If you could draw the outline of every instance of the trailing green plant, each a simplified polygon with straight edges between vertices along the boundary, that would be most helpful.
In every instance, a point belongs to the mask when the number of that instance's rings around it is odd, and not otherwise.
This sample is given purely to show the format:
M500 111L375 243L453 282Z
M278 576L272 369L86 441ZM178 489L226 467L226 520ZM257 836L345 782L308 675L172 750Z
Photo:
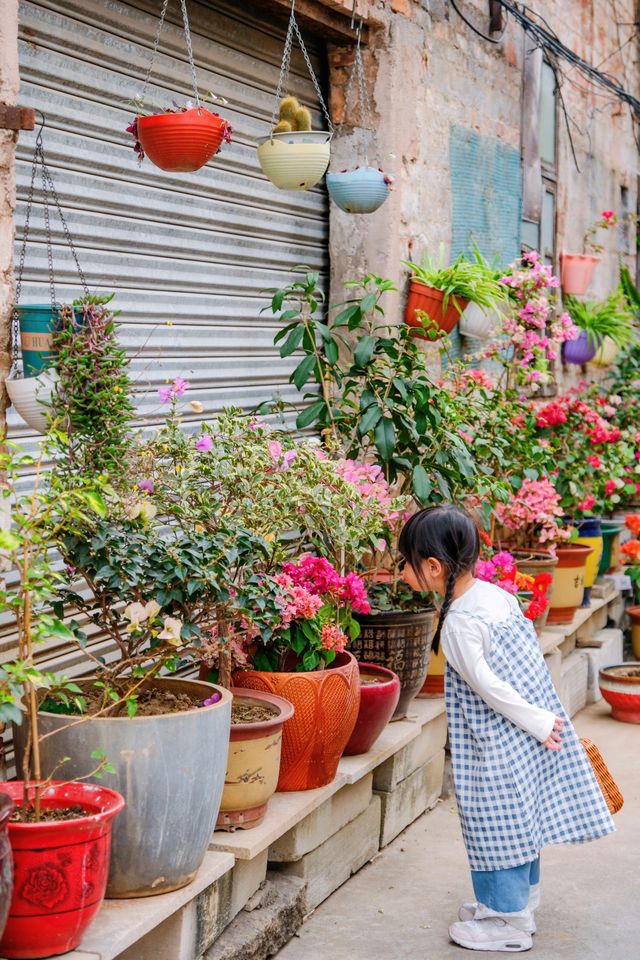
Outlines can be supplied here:
M475 303L482 308L489 309L508 299L508 291L499 281L496 270L484 260L476 249L473 259L469 259L462 253L448 266L446 261L444 244L440 244L438 261L434 262L425 249L421 265L410 261L401 261L411 270L412 278L426 285L443 292L443 309L446 311L450 298L461 314L465 306L458 301L462 299Z
M601 302L581 300L573 296L565 296L564 304L574 324L581 330L586 332L590 346L600 345L606 336L614 341L619 347L625 346L633 336L635 324L634 316L622 288L621 287Z
M50 413L54 426L52 437L61 454L56 469L65 477L76 474L85 476L104 475L115 481L122 476L122 467L126 454L128 433L134 413L126 352L118 341L116 315L110 307L113 295L85 298L62 308L60 327L54 336L56 378ZM78 307L83 308L81 317L75 312Z
M287 96L280 101L278 122L274 128L273 133L286 133L294 131L310 131L312 128L312 120L310 111L301 105L295 96Z

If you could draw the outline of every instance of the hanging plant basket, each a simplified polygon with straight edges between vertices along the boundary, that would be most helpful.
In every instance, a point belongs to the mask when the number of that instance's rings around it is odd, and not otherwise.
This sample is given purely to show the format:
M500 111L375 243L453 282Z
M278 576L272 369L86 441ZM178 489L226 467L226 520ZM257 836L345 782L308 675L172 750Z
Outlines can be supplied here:
M206 165L220 150L223 142L231 143L232 128L228 121L204 105L200 99L186 4L186 0L180 0L184 34L193 87L193 101L188 101L184 107L175 104L171 107L148 115L143 112L148 84L151 76L163 29L169 0L164 0L150 62L145 79L142 94L133 100L141 110L126 129L134 138L134 149L140 161L146 156L156 166L164 171L182 173L196 171ZM216 102L227 102L211 94L207 95Z
M452 332L458 322L463 311L467 308L469 301L464 298L451 295L448 300L446 310L443 305L444 292L429 286L416 279L411 278L405 312L405 321L409 326L417 328L415 336L420 339L432 339L427 336L418 332L424 325L419 316L416 316L416 311L422 311L427 314L432 323L448 334Z
M580 296L585 294L592 280L596 268L600 261L600 257L586 254L580 255L562 253L560 257L561 269L561 286L564 294L576 295Z
M328 168L330 157L330 143L333 132L332 123L295 17L295 0L292 0L291 10L270 126L270 134L258 140L257 156L263 173L279 189L297 191L308 190L320 181ZM286 95L292 45L295 36L304 58L318 98L328 125L328 132L311 130L311 113L294 96Z
M586 330L582 330L579 335L575 340L567 341L562 345L562 358L564 362L568 364L581 365L593 360L601 344L599 340L589 336Z
M328 190L331 197L339 208L348 213L357 214L369 214L374 212L384 203L390 192L390 177L381 170L370 167L358 167L353 170L336 173L327 173L326 180Z
M486 310L474 303L469 304L459 318L459 331L462 336L482 340L487 340L492 338L500 327L501 323L504 318L502 313L497 309L490 309Z
M20 378L14 374L8 377L5 384L12 406L27 425L40 434L46 433L48 426L47 410L52 398L55 380L53 373L46 371L36 377Z
M309 131L303 132L273 133L261 140L257 152L261 168L269 180L279 189L300 191L309 189L317 184L325 174L329 163L331 134L323 131Z
M208 163L219 151L224 141L231 142L231 127L224 118L201 105L181 112L172 112L136 117L137 140L143 153L155 165L166 172L194 172Z
M605 336L593 359L593 363L600 366L610 366L615 360L619 352L620 348L616 342L610 336Z

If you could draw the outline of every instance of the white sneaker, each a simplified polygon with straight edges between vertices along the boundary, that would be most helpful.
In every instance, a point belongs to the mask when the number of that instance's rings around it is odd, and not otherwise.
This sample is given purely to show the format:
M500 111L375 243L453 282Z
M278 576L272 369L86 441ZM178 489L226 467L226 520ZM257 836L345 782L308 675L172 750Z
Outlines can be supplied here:
M531 934L515 927L500 917L489 917L484 919L453 923L449 930L450 938L457 944L468 949L482 951L511 952L524 952L532 948L533 943Z
M461 906L458 913L459 920L464 922L474 921L478 907L477 901L472 903L466 903ZM531 919L525 926L526 932L531 935L535 934L537 930L535 919L533 913L534 907L531 906L531 899L530 901Z

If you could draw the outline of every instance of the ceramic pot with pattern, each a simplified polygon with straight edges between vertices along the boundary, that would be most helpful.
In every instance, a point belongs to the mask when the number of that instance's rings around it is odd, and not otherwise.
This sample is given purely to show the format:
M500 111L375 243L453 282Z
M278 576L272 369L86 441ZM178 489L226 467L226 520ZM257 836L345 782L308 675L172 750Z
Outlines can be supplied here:
M640 723L640 662L628 662L623 664L611 666L601 669L599 675L599 686L603 697L612 708L612 717L618 721L636 724Z
M0 943L0 955L4 958L42 958L65 953L77 948L87 927L99 910L104 898L109 867L112 822L125 805L123 797L113 790L92 784L67 782L54 782L42 792L41 804L44 810L79 807L84 813L69 820L46 820L36 823L9 822L9 836L14 860L14 886L7 924ZM24 784L20 781L3 783L0 789L11 798L16 806L22 801Z
M307 790L326 785L334 779L339 761L353 731L357 719L360 702L360 676L357 662L349 652L338 653L332 664L325 670L306 672L273 672L252 670L236 671L233 676L234 687L263 691L287 699L296 711L283 729L282 752L278 791Z

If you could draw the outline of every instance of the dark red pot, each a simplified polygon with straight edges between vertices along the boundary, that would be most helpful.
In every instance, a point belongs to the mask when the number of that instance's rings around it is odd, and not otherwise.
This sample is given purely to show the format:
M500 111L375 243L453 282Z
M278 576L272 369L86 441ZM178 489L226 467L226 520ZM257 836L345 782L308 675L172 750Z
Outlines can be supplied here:
M72 820L32 824L8 823L14 864L14 887L8 921L0 945L0 955L4 958L41 958L65 953L78 947L85 930L100 908L104 897L108 874L112 820L124 806L124 799L113 790L92 784L55 782L42 793L42 807L55 808L79 805L87 812L86 816ZM0 790L9 795L17 805L23 797L23 782L9 782L0 784Z
M387 668L367 663L358 663L361 678L360 705L356 725L344 751L345 756L360 755L368 752L392 717L400 698L401 686L399 677ZM362 683L363 677L378 677L379 683Z
M137 118L138 139L147 157L158 167L169 172L193 172L205 165L220 149L226 131L230 129L227 121L202 106L180 113L159 114Z
M13 886L13 858L8 833L8 822L12 812L14 804L8 794L0 792L0 938L5 928L11 902Z

